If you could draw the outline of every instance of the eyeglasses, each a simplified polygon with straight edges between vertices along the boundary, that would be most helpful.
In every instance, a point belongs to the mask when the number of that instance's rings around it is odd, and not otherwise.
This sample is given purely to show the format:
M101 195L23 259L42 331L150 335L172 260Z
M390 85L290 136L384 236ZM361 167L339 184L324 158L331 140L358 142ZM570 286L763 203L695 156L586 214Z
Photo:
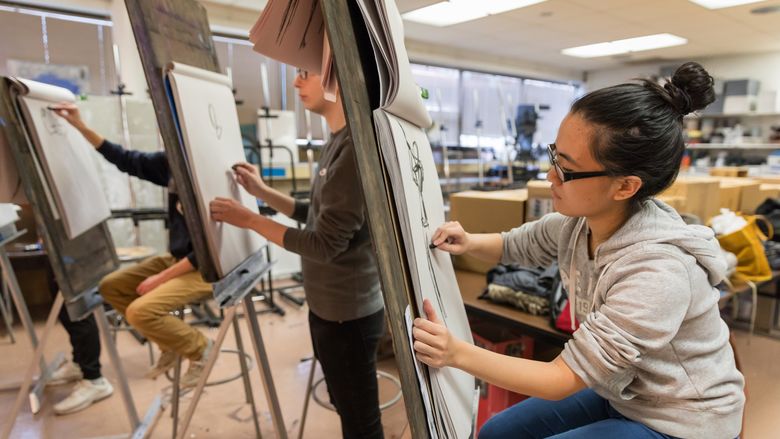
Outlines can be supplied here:
M304 80L308 79L308 71L303 69L298 68L296 71L297 75L301 77L300 78Z
M548 144L547 148L550 164L555 170L559 179L563 182L579 179L582 179L596 177L607 176L610 174L605 171L581 172L574 172L564 171L560 166L557 159L557 154L556 145L554 144Z

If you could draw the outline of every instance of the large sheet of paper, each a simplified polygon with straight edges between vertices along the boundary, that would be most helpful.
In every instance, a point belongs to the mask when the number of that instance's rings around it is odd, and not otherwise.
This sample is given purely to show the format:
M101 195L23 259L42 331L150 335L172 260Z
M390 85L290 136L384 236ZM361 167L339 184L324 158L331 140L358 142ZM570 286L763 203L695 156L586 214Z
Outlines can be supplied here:
M171 64L166 71L167 85L174 104L174 111L183 144L185 148L189 170L193 177L196 194L210 252L214 256L218 273L222 278L251 255L261 249L267 241L254 231L211 220L209 212L209 203L216 197L233 198L254 212L258 213L257 200L235 182L231 167L235 164L246 160L244 152L239 122L230 80L227 76L181 64Z
M49 201L53 204L55 215L61 217L68 237L73 239L110 217L110 210L102 188L93 157L94 149L79 132L47 108L61 102L75 102L75 97L68 89L14 77L13 81L19 107L36 153L36 158L41 172L46 178Z
M358 2L369 32L376 59L380 82L380 106L389 113L406 120L419 127L427 128L432 125L432 120L423 103L420 89L414 81L408 56L404 43L404 32L402 19L396 4L394 0L360 0Z
M326 100L335 101L337 90L335 70L322 16L319 0L269 0L258 20L249 32L249 39L254 45L253 49L257 52L284 63L321 76L321 81L325 91Z
M420 128L383 110L375 110L374 117L383 157L390 175L392 187L401 221L404 245L410 265L418 310L422 310L423 299L429 299L437 312L453 335L468 342L473 342L464 306L449 254L437 249L429 249L431 238L437 227L445 222L442 193L432 152L425 132ZM463 371L449 367L430 370L434 404L437 414L442 418L441 437L466 438L471 434L475 383L474 378Z

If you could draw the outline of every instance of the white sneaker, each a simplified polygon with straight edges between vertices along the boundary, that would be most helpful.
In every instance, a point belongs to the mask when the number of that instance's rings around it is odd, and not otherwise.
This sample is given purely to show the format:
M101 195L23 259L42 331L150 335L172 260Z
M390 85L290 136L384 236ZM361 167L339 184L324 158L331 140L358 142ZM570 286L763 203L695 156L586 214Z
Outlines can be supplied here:
M190 360L188 369L185 375L180 380L180 387L184 389L195 387L197 384L209 358L212 354L214 342L210 339L208 339L206 348L204 350L199 360Z
M113 388L109 382L104 377L94 380L81 380L74 388L71 394L63 400L54 405L54 412L58 415L62 415L74 413L85 409L94 403L106 398L113 394Z
M71 361L67 361L59 365L61 366L52 373L49 380L47 381L47 385L55 386L69 383L75 381L81 380L83 377L80 367Z

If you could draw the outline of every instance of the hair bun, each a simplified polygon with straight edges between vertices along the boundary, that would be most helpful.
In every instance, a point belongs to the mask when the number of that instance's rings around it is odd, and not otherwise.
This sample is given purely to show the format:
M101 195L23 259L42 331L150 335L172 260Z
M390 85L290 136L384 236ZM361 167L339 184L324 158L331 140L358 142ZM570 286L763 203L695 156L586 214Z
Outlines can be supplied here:
M664 88L671 98L671 103L682 116L703 109L715 100L715 93L713 88L714 80L710 74L699 64L695 62L687 62L679 67L675 72L670 81L665 84Z

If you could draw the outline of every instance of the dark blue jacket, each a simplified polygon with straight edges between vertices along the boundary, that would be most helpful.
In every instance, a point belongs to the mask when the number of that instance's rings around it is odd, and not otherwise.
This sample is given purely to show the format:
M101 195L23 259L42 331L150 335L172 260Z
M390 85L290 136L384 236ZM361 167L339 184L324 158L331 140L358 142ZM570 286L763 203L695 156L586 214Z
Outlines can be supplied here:
M130 175L150 182L160 186L168 187L172 177L165 152L144 152L125 149L119 145L105 140L97 150L100 154L120 170ZM193 250L190 235L183 214L178 207L179 201L178 195L169 191L168 200L169 252L178 260L187 256L193 266L197 268L197 262Z

